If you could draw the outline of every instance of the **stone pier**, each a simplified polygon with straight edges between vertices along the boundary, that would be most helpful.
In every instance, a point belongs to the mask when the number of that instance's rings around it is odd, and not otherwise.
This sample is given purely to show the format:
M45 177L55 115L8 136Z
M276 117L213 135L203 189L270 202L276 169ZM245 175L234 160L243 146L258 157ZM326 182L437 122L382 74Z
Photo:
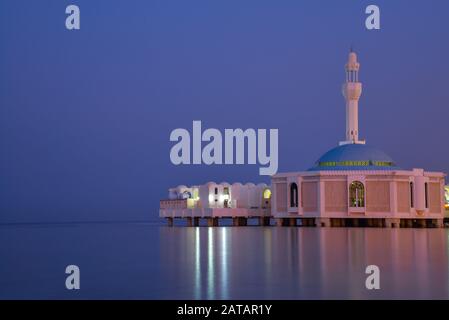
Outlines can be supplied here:
M233 226L247 226L247 218L243 217L233 217Z
M199 217L194 217L193 220L193 226L198 227L199 225Z
M330 225L331 227L330 218L317 218L316 221L316 225L320 227L330 227Z
M270 226L270 217L259 217L259 226Z
M400 226L400 219L394 218L389 218L385 219L385 226L388 228L399 228Z
M215 227L219 226L218 219L219 218L213 217L209 217L205 219L207 219L207 226L210 227Z

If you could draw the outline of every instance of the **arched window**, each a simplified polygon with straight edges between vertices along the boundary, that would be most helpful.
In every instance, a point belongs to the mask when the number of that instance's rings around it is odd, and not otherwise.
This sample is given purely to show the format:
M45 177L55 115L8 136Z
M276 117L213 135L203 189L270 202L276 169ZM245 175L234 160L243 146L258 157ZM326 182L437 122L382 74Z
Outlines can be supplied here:
M192 198L192 196L190 192L188 191L184 191L181 196L183 200L184 199L188 199Z
M425 186L425 207L427 210L428 206L428 183L426 182L424 186Z
M414 186L413 182L410 182L410 207L413 208L414 208Z
M290 188L290 207L298 207L298 188L296 183L291 183Z
M271 190L268 188L266 188L263 192L263 197L266 201L267 200L271 198Z
M365 207L365 197L364 184L359 181L355 181L350 184L349 191L349 203L350 207Z

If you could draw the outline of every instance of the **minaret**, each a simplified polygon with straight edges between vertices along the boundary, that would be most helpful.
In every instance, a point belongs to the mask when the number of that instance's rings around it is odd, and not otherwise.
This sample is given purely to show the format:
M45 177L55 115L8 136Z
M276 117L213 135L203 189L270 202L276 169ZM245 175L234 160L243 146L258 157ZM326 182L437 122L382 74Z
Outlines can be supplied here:
M346 140L339 143L339 145L352 144L365 144L365 140L359 140L358 115L358 101L362 92L362 84L358 80L358 74L360 65L357 61L357 54L351 50L348 57L348 61L345 66L346 74L346 80L341 89L346 101Z

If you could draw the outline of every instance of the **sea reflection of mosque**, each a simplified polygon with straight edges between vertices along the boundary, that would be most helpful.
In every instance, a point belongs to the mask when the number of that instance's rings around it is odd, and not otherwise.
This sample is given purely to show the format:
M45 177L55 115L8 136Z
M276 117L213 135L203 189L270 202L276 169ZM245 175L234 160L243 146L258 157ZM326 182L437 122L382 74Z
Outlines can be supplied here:
M166 293L173 299L292 299L349 298L354 299L375 298L446 299L448 295L448 243L446 230L399 229L337 228L324 230L313 228L195 228L161 228L161 251L162 275ZM364 285L366 278L365 267L375 263L382 271L381 290L367 291Z

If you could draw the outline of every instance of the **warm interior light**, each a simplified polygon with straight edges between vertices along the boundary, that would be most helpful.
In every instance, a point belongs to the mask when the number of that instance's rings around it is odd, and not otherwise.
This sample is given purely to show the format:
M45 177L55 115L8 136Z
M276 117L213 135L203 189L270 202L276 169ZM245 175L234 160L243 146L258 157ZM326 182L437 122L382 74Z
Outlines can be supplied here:
M271 197L271 190L269 189L265 189L263 193L263 198L266 199L270 199Z

